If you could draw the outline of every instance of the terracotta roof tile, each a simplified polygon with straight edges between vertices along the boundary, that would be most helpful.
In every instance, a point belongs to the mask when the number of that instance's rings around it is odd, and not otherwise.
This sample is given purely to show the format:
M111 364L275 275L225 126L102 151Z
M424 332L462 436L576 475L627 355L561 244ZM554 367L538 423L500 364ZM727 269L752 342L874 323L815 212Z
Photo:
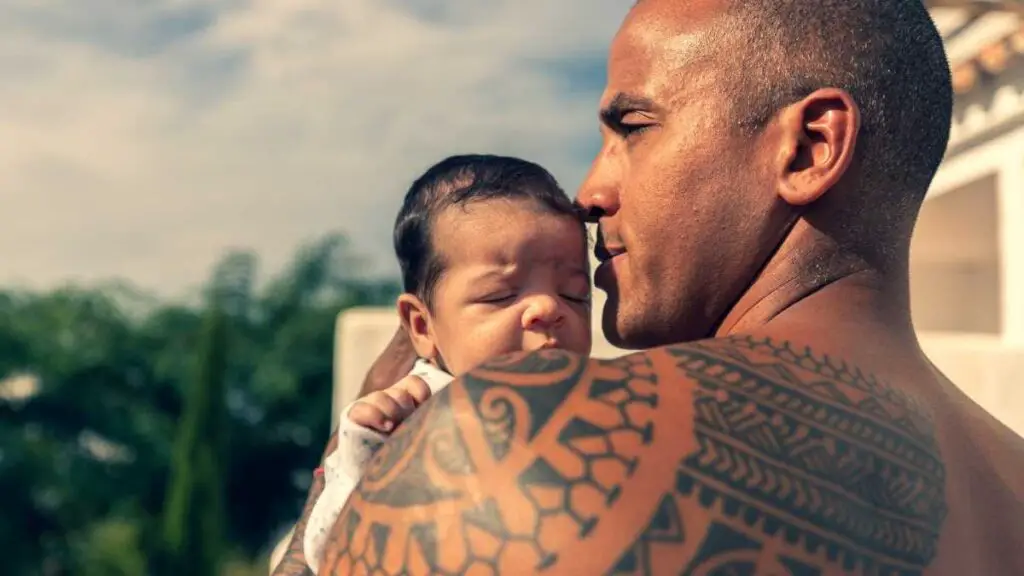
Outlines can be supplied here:
M1024 56L1024 22L1022 22L1018 30L988 44L980 48L973 57L957 64L952 71L952 77L954 92L958 94L966 93L975 87L979 78L982 73L992 76L998 75L1007 69L1011 61Z

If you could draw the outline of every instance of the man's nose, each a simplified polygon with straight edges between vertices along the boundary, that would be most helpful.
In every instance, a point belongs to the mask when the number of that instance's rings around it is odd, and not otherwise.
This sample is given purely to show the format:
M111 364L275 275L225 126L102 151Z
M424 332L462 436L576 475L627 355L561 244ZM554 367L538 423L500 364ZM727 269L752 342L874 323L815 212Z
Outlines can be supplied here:
M523 315L523 328L527 330L544 330L558 327L564 321L565 317L563 309L557 297L549 295L538 295L531 298L528 306Z
M600 217L615 215L619 208L619 196L618 191L620 183L621 170L617 165L614 152L609 146L605 146L598 154L577 193L576 204L582 208L587 222L597 222Z

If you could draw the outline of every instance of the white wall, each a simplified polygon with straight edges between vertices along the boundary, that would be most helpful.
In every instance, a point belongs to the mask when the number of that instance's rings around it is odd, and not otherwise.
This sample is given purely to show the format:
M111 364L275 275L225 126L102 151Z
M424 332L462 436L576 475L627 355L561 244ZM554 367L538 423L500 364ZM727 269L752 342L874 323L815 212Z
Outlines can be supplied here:
M911 250L911 294L912 314L918 331L962 332L1000 334L1002 321L999 232L999 215L997 177L989 175L933 198L925 203L915 229Z
M939 207L946 195L957 196L966 191L961 201L953 201L950 207L933 211L945 212L945 216L936 219L949 222L978 220L955 228L936 226L934 234L928 234L931 240L915 239L916 251L930 254L924 259L934 262L942 260L944 250L950 253L947 263L971 253L978 254L980 231L990 227L999 248L987 251L998 254L999 332L1003 341L1024 348L1024 126L1018 128L987 140L944 161L933 183L922 216L935 204ZM985 187L994 190L994 196L985 197L976 191ZM932 283L941 283L947 281L940 275L933 275ZM985 119L985 113L977 110L975 116ZM974 229L974 233L963 233L962 228ZM979 287L985 282L980 279L974 279ZM997 126L989 126L988 130L996 130ZM978 204L970 202L972 197ZM975 304L961 304L969 307Z

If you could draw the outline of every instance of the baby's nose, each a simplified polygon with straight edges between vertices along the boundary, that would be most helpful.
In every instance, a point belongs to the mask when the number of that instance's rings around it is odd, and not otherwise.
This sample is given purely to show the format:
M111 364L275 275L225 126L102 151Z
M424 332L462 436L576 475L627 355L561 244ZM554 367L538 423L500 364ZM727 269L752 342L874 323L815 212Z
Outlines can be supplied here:
M553 328L559 326L564 319L564 313L557 298L547 295L540 295L532 298L523 316L523 328L529 330L541 330Z

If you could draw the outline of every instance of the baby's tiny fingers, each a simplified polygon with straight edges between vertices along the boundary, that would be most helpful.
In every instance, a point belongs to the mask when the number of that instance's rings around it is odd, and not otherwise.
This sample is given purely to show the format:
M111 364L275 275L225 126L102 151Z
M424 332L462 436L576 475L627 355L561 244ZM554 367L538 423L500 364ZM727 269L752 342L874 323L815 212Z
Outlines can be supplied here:
M394 422L386 413L377 406L366 402L360 401L353 405L348 414L349 419L357 425L372 429L385 434L390 433L394 428Z
M417 376L413 375L408 375L398 382L393 388L397 387L406 391L414 398L417 406L427 401L432 394L431 390L424 380Z
M410 393L403 389L392 387L384 391L389 397L393 399L400 408L400 412L398 415L403 419L414 411L417 406L417 402Z

